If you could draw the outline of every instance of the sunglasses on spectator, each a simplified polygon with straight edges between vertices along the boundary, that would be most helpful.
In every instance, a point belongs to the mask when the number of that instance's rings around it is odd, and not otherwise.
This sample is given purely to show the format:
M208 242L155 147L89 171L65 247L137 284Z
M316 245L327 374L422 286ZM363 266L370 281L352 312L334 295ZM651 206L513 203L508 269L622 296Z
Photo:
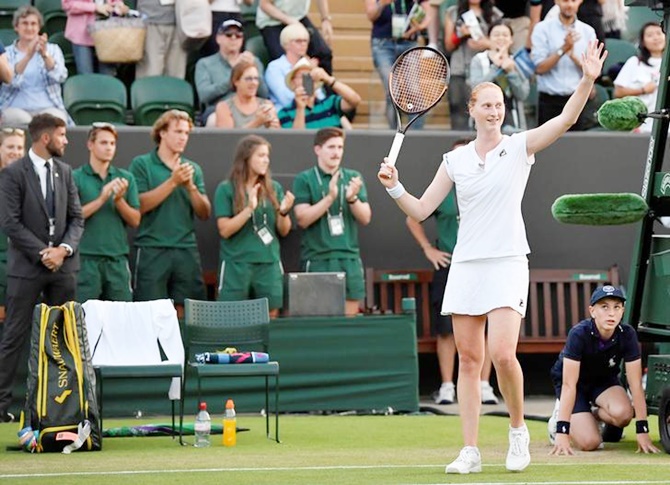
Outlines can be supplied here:
M4 127L6 128L2 128L2 133L9 135L16 134L21 136L25 136L25 131L22 129L18 128Z
M245 37L243 36L245 35L241 32L225 32L224 35L229 38L236 38L236 39Z

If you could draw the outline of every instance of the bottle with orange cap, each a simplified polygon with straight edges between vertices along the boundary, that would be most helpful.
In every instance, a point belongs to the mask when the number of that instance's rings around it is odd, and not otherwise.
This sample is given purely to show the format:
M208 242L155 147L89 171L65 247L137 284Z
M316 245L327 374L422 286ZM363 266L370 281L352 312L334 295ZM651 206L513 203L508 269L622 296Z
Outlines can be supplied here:
M225 411L223 419L223 445L229 447L236 446L236 414L234 406L234 403L232 399L228 399L225 406Z

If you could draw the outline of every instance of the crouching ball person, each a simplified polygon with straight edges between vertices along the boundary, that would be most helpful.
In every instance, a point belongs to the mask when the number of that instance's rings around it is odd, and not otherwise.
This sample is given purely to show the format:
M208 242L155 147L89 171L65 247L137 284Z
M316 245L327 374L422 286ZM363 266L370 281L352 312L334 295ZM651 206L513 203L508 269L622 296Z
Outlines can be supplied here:
M589 451L598 449L603 441L599 427L599 421L605 423L605 428L610 435L615 434L620 438L624 427L635 417L638 452L651 453L660 452L650 440L645 397L642 385L642 370L640 349L635 330L630 326L621 322L624 312L625 297L621 289L607 285L598 288L592 293L589 309L591 317L580 322L570 330L565 345L552 369L551 374L559 401L558 411L550 421L550 439L555 436L551 454L573 455L570 440L578 450ZM620 381L621 361L625 361L626 380L632 395L632 403Z
M462 474L482 472L482 459L477 445L481 404L480 376L487 344L497 374L499 386L510 416L506 468L510 471L523 471L530 463L530 435L524 421L523 372L516 355L521 321L526 312L529 278L527 255L530 251L521 210L521 203L536 153L551 145L576 122L587 101L595 80L600 74L607 53L594 41L581 58L582 78L560 114L535 129L506 136L501 131L505 116L504 98L500 87L492 83L482 83L473 88L468 107L476 127L475 140L444 155L434 178L420 199L408 193L399 181L398 169L383 161L377 177L401 209L414 220L421 221L430 216L455 186L461 218L441 312L452 315L453 329L459 360L458 392L464 445L458 457L446 467L445 472ZM488 345L485 339L485 329L488 317Z

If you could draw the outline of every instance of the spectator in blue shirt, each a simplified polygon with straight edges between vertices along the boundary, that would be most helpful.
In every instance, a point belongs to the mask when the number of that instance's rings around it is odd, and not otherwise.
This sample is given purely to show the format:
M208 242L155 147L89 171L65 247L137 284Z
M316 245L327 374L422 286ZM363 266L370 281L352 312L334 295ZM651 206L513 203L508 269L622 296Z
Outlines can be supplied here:
M13 72L9 65L5 51L4 45L0 41L0 83L10 83L13 77Z

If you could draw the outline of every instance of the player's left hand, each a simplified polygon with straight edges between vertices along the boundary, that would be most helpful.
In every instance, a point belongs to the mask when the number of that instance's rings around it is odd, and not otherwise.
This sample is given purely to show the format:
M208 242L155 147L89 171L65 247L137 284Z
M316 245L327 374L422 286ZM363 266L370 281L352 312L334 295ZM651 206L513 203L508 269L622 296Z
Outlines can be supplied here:
M572 449L570 445L569 435L565 434L556 434L555 439L555 443L553 448L549 454L558 456L563 455L569 456L574 455L574 451Z
M650 438L648 433L641 433L637 434L637 438L638 446L636 453L658 453L661 451L654 446Z

